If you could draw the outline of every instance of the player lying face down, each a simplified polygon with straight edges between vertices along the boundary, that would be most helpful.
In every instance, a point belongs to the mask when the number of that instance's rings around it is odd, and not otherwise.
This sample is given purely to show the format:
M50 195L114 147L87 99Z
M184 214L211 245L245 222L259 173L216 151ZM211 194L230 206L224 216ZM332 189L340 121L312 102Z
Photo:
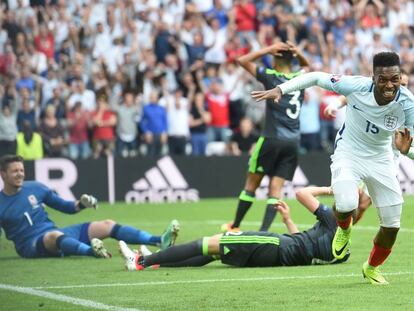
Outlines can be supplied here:
M299 231L290 216L289 206L283 200L274 206L280 213L283 220L290 234L283 234L264 232L229 232L199 239L189 243L175 246L163 251L146 255L141 252L136 253L130 250L124 241L119 242L120 250L125 259L125 266L128 271L142 270L148 267L170 267L203 266L219 258L225 264L241 267L289 266L319 264L334 264L346 261L349 257L350 253L341 260L334 259L331 249L332 242L337 226L333 209L319 202L316 196L321 195L332 195L331 187L307 187L297 191L297 199L307 209L317 217L317 223L307 231ZM358 222L370 203L369 197L360 190L360 205L355 214L354 222Z

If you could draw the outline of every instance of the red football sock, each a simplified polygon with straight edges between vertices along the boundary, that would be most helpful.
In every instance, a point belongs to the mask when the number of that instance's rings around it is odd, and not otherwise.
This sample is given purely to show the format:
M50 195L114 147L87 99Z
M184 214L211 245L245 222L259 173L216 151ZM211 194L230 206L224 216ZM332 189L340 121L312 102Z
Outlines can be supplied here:
M337 220L337 223L339 227L345 230L348 229L351 223L352 219L352 215L351 215L346 218L347 219L341 220Z
M376 267L383 264L383 263L389 255L391 252L391 248L385 248L374 243L374 245L370 254L368 262L370 266Z

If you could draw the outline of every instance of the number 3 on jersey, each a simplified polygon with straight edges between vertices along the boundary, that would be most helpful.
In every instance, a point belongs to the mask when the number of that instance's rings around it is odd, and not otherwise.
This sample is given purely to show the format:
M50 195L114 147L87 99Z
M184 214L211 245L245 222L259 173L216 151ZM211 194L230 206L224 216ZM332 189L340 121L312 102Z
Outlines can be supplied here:
M292 119L297 119L299 115L300 109L300 104L299 97L301 93L301 91L294 91L287 94L288 95L292 96L292 97L289 102L290 105L295 106L293 112L291 108L287 108L286 111L287 116L291 118Z
M365 132L367 133L370 132L373 134L378 134L379 132L379 128L374 124L367 120L366 119L367 124Z

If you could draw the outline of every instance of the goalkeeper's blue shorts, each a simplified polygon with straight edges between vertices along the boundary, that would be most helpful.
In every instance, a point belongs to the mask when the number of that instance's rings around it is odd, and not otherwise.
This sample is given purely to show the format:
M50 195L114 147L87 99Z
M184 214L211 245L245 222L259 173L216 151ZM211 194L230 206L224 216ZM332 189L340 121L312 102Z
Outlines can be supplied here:
M81 224L77 224L62 228L55 228L42 233L34 237L22 244L16 245L16 250L18 254L22 257L27 258L55 257L60 257L62 254L55 254L48 252L43 243L43 238L46 233L52 231L58 231L62 232L66 235L86 244L90 245L90 240L88 234L88 230L90 223L85 223Z

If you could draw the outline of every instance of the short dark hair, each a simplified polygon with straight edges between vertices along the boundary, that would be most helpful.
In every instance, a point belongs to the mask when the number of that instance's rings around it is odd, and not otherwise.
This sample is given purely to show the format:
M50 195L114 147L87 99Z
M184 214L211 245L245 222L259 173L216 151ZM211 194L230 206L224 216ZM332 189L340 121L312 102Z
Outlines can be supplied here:
M400 59L398 54L394 52L381 52L379 53L374 55L373 62L373 66L374 72L377 67L389 67L396 66L400 67Z
M291 61L293 58L293 53L290 51L281 51L280 54L281 54L280 56L278 55L275 56L276 59L282 59L287 61Z
M5 155L0 158L0 170L2 171L6 171L10 163L17 162L21 162L23 163L24 161L22 157L18 155Z

